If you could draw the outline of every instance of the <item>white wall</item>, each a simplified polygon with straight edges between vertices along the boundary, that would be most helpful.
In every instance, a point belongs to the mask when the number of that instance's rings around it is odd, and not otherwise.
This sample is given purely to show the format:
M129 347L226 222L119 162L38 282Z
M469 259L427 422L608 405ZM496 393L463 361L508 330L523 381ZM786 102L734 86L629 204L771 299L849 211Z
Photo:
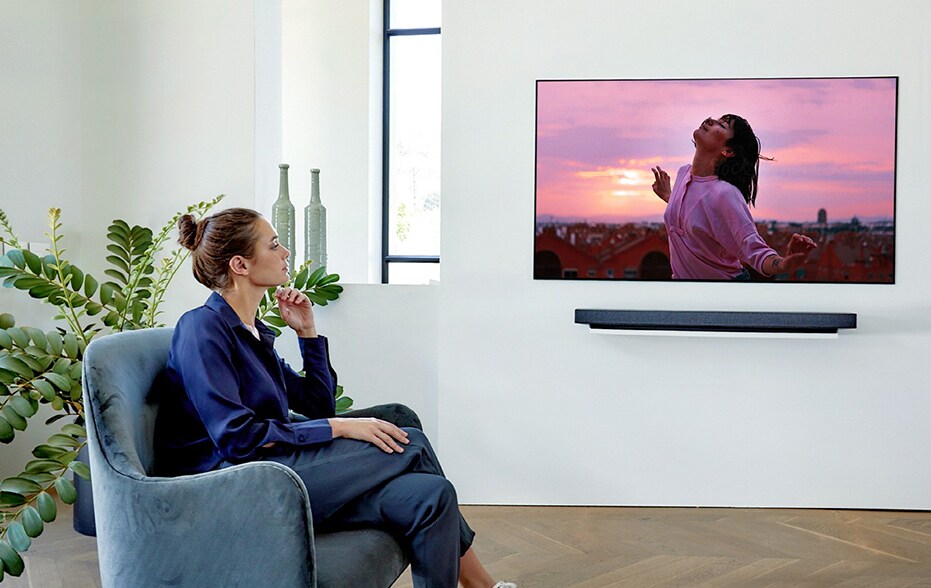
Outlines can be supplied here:
M444 3L443 282L429 287L349 286L339 303L318 310L318 322L332 341L334 363L356 404L405 401L421 413L464 502L564 504L654 504L930 508L924 455L931 439L923 417L931 408L923 367L931 341L931 306L922 237L931 206L919 186L919 169L928 156L930 43L921 27L931 10L920 0L903 1L881 13L864 0L843 3L789 1L778 3L589 0L496 3L477 0ZM881 286L672 284L532 281L534 81L542 77L705 77L899 74L898 245L896 286ZM31 91L2 122L33 116L38 122L3 135L2 204L17 219L60 201L46 191L64 191L77 222L67 227L82 251L102 251L101 229L114 217L155 225L190 201L226 192L226 205L261 205L268 197L251 192L264 184L257 170L276 148L275 121L253 110L276 101L274 90L260 99L255 80L266 79L275 56L265 43L277 33L254 3L90 0L69 12L50 2L5 5L0 48L30 66L3 80L3 91L37 83L56 92ZM280 0L282 41L281 156L296 171L315 166L323 168L323 198L331 213L330 268L351 282L367 282L372 273L373 210L378 80L373 28L379 3L371 0ZM859 313L861 327L834 340L803 340L603 337L573 323L573 310L582 307L625 308L843 311ZM206 293L182 272L165 321L201 302ZM38 166L46 170L31 200L9 202L10 188L38 182L21 176ZM291 176L297 206L307 185ZM750 30L739 49L732 39ZM33 50L32 37L49 41Z
M648 3L607 0L512 2L444 2L443 27L443 278L439 308L440 441L446 466L464 501L496 503L879 507L930 508L931 471L924 464L931 433L921 420L931 409L925 366L931 343L931 279L925 269L925 229L931 208L919 175L929 156L929 41L922 27L931 15L927 2L898 2L896 10L878 10L873 2L800 2L757 3L668 1ZM541 78L638 78L877 75L900 75L896 286L535 282L531 279L534 169L534 80ZM838 311L859 313L859 328L834 340L792 340L598 336L573 323L574 308Z
M0 15L0 61L3 73L0 85L0 202L19 238L25 241L48 242L46 214L50 207L61 207L63 219L72 221L65 227L68 248L79 248L81 232L75 229L82 217L82 201L80 197L82 151L81 144L80 79L81 75L79 10L76 3L63 3L52 0L4 2ZM17 435L12 445L0 447L0 478L17 474L31 457L31 449L50 435L39 423L53 413L44 411L31 421L31 426ZM0 312L11 312L22 326L34 326L47 330L53 329L52 313L22 292L0 288Z
M0 61L3 65L0 147L0 203L22 238L42 241L47 208L60 206L68 259L103 280L106 226L116 217L157 230L177 212L196 202L225 192L224 206L254 206L255 118L254 105L254 18L252 2L203 1L85 0L78 2L30 1L5 2L0 10ZM29 450L61 427L44 428L36 417L11 447L0 447L0 478L18 473L29 458ZM164 307L164 322L173 323L182 311L201 303L209 293L192 279L189 268L181 268ZM53 328L49 308L30 299L21 292L0 289L0 310L14 313L19 324Z

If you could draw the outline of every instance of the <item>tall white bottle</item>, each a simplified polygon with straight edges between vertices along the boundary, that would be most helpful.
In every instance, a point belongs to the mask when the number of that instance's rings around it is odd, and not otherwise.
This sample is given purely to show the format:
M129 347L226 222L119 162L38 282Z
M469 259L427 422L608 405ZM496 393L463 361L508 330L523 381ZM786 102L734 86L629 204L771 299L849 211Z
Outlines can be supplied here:
M327 263L326 242L326 208L321 204L319 182L320 170L315 168L311 170L311 201L304 209L305 233L305 261L312 261L309 267L311 271L321 267L325 267Z

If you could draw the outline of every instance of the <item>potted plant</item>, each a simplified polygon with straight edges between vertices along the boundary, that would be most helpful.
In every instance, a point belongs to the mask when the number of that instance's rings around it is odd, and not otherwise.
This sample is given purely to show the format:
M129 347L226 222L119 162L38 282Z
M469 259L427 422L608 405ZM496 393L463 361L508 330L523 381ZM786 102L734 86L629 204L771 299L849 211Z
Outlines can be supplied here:
M108 228L107 281L100 281L66 259L60 220L61 209L51 208L48 214L50 248L44 257L25 249L15 234L4 211L0 208L0 239L7 251L0 259L0 279L5 287L22 291L33 298L53 306L61 326L46 332L34 327L18 326L12 314L0 312L0 443L10 443L19 431L24 431L43 403L55 412L44 424L62 422L61 429L31 451L34 458L26 463L21 474L0 481L0 582L7 573L18 577L25 569L21 555L57 515L54 493L66 504L73 504L79 496L68 474L73 473L76 481L90 479L89 467L77 457L85 444L84 411L81 382L83 352L93 338L120 331L161 326L159 309L171 280L190 252L177 246L160 258L181 215L187 212L199 218L220 201L222 196L196 204L174 215L156 234L149 228L114 220ZM339 275L327 273L323 267L311 273L305 262L290 283L307 294L315 304L324 305L340 296ZM259 317L273 327L284 327L271 288L260 306ZM337 409L345 412L352 404L351 398L338 397Z

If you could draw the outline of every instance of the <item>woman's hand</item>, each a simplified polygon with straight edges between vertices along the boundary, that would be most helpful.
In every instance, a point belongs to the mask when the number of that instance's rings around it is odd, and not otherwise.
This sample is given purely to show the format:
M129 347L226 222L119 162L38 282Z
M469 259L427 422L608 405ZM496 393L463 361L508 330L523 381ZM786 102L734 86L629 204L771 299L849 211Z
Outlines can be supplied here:
M375 418L330 418L329 421L334 438L343 437L372 443L387 453L403 453L404 449L399 443L408 444L408 434L404 431L391 423Z
M289 287L278 289L275 294L282 320L290 327L296 331L298 336L302 338L313 338L317 336L311 302L307 296L299 290Z
M815 241L808 237L794 232L787 248L787 258L799 255L803 256L802 260L806 259L811 250L817 247Z
M652 188L655 194L660 197L663 201L668 203L671 193L670 175L658 166L654 168L651 168L654 175L655 181L652 185Z
M761 268L763 273L770 276L783 273L792 273L801 267L807 259L809 254L817 245L812 239L806 236L795 233L791 238L787 250L786 256L772 255L765 260Z

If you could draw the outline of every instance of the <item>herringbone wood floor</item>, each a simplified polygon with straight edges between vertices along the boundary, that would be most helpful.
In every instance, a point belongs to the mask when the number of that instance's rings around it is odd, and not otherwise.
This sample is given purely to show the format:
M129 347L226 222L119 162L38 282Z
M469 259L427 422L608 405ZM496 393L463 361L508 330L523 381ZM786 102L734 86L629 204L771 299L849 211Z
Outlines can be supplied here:
M794 588L847 587L879 588L931 586L931 512L664 508L550 507L509 507L463 506L463 512L477 533L475 551L496 578L517 581L521 588L682 587ZM99 586L95 540L72 532L69 509L63 506L58 522L48 526L25 555L28 570L21 578L4 577L3 588L87 588ZM409 588L411 583L408 571L393 588Z
M692 587L793 588L838 586L879 588L931 586L931 513L919 512L738 509L514 507L462 507L463 513L477 533L475 551L495 578L515 581L523 588ZM408 571L393 588L409 588L411 584Z

